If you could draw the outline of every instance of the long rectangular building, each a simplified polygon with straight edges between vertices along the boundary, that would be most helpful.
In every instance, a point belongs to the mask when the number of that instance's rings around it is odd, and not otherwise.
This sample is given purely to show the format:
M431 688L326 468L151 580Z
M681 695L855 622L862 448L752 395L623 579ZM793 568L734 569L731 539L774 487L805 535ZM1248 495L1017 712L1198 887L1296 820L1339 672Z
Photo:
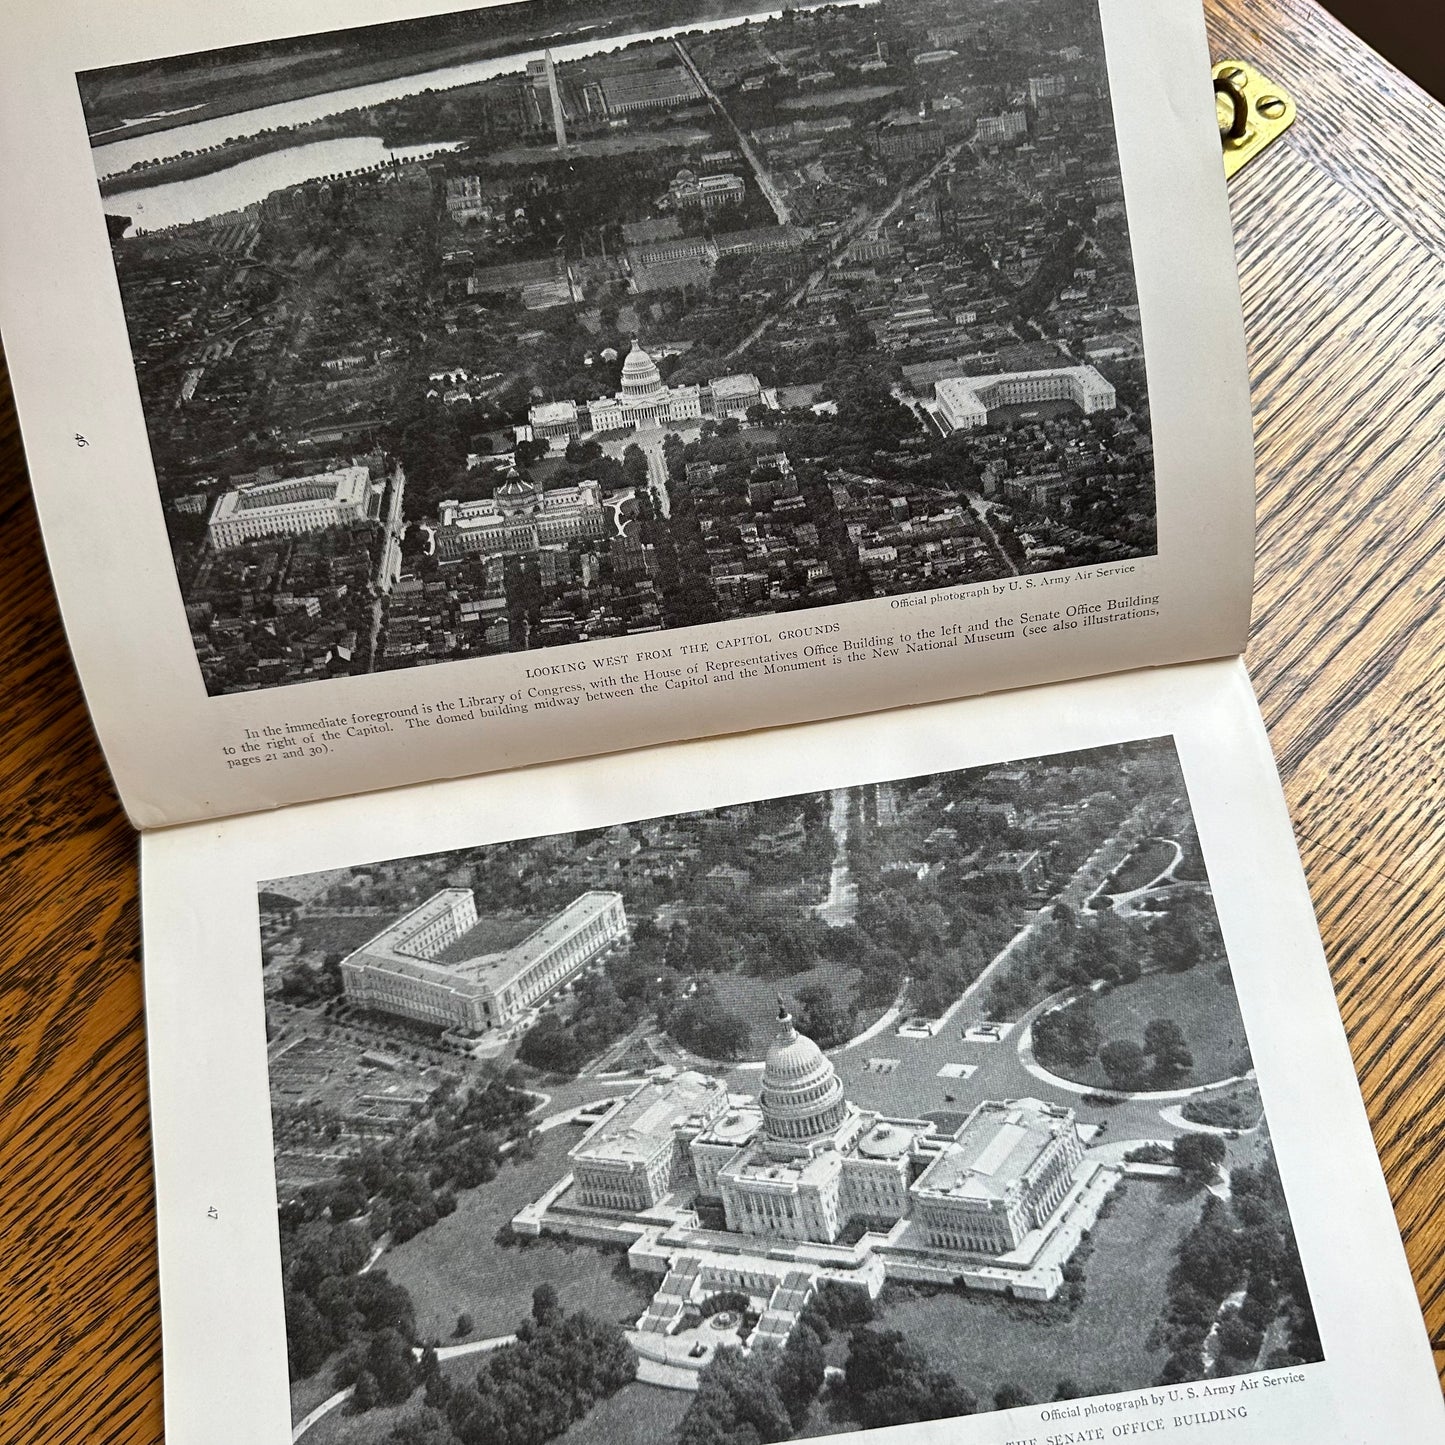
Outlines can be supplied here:
M1117 399L1113 386L1093 366L1077 366L976 376L941 377L935 383L935 396L942 416L952 430L969 430L988 424L990 411L1003 406L1058 400L1070 401L1086 414L1116 409Z
M629 934L621 894L588 890L546 922L478 920L472 890L448 887L433 895L345 958L340 965L346 999L359 1006L464 1033L479 1033L512 1022Z
M668 1082L646 1082L591 1129L569 1153L578 1192L578 1202L588 1207L634 1211L650 1209L689 1174L680 1138L699 1134L722 1116L728 1105L728 1093L723 1081L688 1070Z
M248 483L230 490L218 499L207 525L211 545L219 551L263 537L301 534L368 520L374 492L366 466L352 466L335 471L267 483Z
M668 108L689 103L702 98L702 93L688 72L679 65L656 69L643 69L620 72L606 77L601 81L601 90L609 117L652 108Z

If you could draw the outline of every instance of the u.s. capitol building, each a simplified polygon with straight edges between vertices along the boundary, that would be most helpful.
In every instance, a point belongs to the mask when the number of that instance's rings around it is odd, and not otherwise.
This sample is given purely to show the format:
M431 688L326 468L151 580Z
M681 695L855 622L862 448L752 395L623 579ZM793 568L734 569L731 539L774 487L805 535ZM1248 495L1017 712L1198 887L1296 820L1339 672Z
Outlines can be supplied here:
M528 420L534 437L555 448L564 447L570 439L586 435L655 428L705 419L744 418L753 405L776 405L775 394L765 391L755 374L741 373L714 378L704 385L669 386L664 383L656 363L635 338L621 370L621 389L612 396L585 402L566 400L540 402L530 407Z
M512 1221L515 1230L628 1244L632 1267L665 1275L663 1284L638 1329L643 1339L675 1329L687 1305L721 1289L742 1289L759 1301L759 1339L785 1338L793 1319L822 1277L877 1293L886 1277L952 1284L1043 1300L1062 1286L1062 1267L1093 1220L1118 1172L1088 1159L1072 1111L1032 1099L980 1100L959 1128L945 1133L932 1120L887 1117L852 1104L832 1062L781 1007L776 1035L765 1057L758 1096L730 1094L722 1081L692 1070L642 1084L595 1122L570 1152L571 1173Z

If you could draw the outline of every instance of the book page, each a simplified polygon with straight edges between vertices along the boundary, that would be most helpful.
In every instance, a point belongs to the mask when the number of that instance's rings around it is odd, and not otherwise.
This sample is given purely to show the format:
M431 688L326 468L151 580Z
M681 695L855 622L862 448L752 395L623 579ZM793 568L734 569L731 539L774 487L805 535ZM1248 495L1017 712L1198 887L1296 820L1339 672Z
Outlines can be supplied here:
M169 1440L208 1441L222 1412L230 1441L576 1441L639 1445L866 1434L870 1440L994 1445L1145 1438L1175 1445L1385 1445L1440 1436L1441 1394L1338 1015L1267 741L1242 664L1217 661L360 797L145 835L143 902Z
M118 17L98 0L62 0L13 20L0 89L0 317L56 584L88 699L127 809L141 827L458 774L1242 650L1252 575L1253 472L1242 328L1202 18L1196 0L1007 0L961 18L922 0L763 11L690 0L653 27L601 0L418 14L396 0L222 9L162 1Z

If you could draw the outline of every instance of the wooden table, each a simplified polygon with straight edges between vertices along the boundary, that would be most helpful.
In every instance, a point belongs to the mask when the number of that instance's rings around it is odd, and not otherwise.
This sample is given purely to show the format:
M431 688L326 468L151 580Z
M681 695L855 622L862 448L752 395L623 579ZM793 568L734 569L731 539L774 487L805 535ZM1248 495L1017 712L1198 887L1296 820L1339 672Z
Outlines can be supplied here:
M1437 1060L1445 1003L1433 971L1445 954L1445 786L1441 717L1445 702L1445 511L1440 494L1445 411L1445 218L1436 177L1445 142L1443 110L1307 0L1208 0L1215 56L1249 59L1296 96L1301 118L1287 137L1246 169L1231 186L1251 348L1259 469L1259 569L1251 661L1283 776L1372 1123L1438 1358L1445 1365L1445 1225L1435 1208L1445 1189L1445 1060ZM71 668L44 564L8 393L0 389L0 510L7 546L1 581L0 805L6 818L0 973L0 1438L15 1445L161 1441L161 1364L133 836L116 805Z

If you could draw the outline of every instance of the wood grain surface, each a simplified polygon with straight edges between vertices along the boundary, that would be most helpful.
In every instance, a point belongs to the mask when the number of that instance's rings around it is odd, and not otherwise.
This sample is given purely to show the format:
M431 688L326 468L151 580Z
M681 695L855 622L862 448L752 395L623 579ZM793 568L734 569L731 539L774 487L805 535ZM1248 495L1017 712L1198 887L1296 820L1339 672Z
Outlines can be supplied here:
M1445 934L1445 608L1445 506L1440 495L1445 411L1445 229L1437 158L1445 154L1445 112L1308 0L1207 0L1215 56L1248 59L1294 94L1301 117L1289 135L1237 177L1231 189L1251 351L1259 469L1259 566L1250 662L1273 739L1362 1086L1439 1365L1445 1366L1445 1150L1444 991L1435 985ZM136 896L136 842L117 805L72 670L43 558L12 408L0 373L0 510L6 544L0 576L0 802L4 823L0 974L0 1443L13 1445L151 1445L162 1440L161 1364Z

